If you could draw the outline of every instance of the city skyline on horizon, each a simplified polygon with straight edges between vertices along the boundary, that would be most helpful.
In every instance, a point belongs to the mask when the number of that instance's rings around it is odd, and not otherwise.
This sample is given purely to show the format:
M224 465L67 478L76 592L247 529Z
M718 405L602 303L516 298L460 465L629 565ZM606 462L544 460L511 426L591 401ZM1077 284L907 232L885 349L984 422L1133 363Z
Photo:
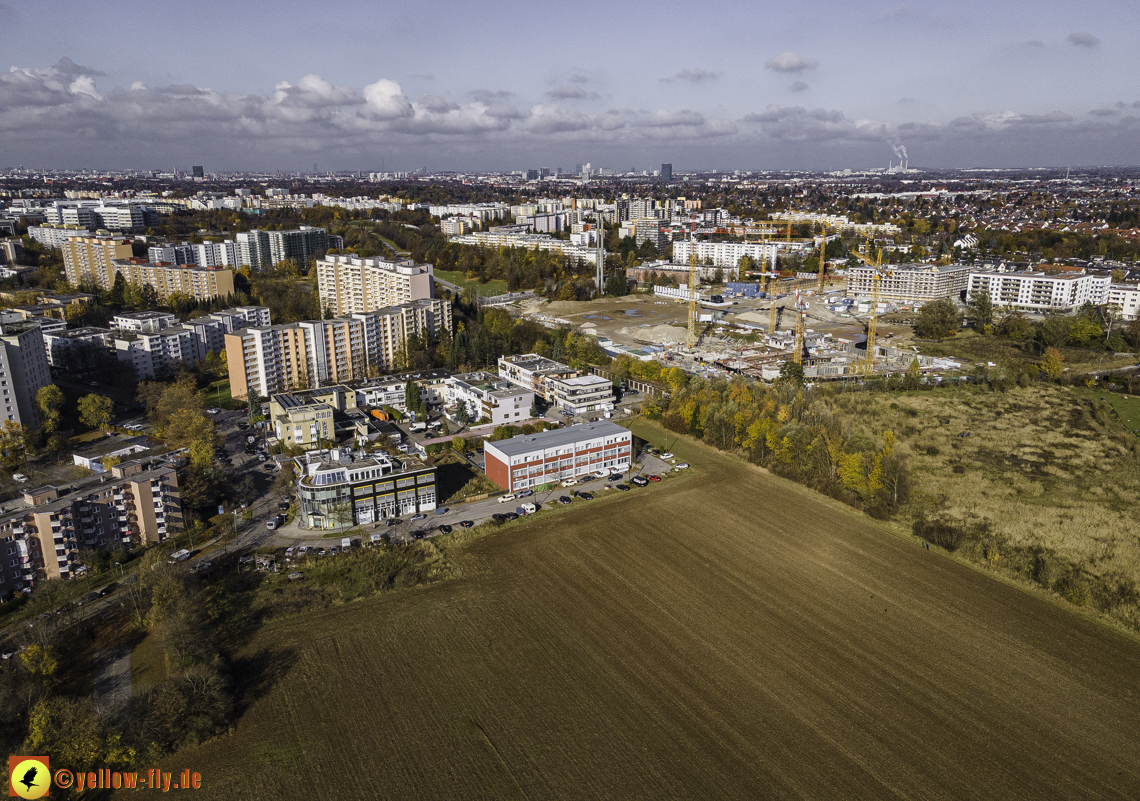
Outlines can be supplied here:
M209 0L169 11L131 0L111 0L104 14L75 25L38 25L40 13L64 19L81 9L73 0L48 0L34 10L0 2L0 41L10 66L0 77L0 168L182 169L205 163L214 172L307 172L315 161L324 171L507 171L588 163L617 170L653 170L670 161L678 172L721 170L863 170L909 159L910 167L936 169L1140 165L1140 102L1128 79L1140 66L1123 33L1140 20L1136 6L1113 1L1078 9L1054 0L1036 4L1036 12L966 0L950 13L930 2L883 3L854 12L833 0L815 0L795 9L730 2L715 14L675 15L659 6L635 2L614 10L589 0L572 19L549 18L541 9L488 12L447 1L431 17L400 7L346 0L323 7L322 25L300 42L291 9L236 8ZM108 48L125 19L158 35L129 38L127 47ZM183 30L203 31L175 49L169 42ZM591 30L585 19L605 20Z

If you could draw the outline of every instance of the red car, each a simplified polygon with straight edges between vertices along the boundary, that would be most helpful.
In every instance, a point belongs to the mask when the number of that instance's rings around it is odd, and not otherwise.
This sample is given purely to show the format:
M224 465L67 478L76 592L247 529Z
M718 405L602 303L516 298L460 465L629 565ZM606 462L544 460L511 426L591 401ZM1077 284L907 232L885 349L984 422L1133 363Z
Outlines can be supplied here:
M656 482L662 481L661 480L660 476L656 475L648 475L647 477L649 481Z

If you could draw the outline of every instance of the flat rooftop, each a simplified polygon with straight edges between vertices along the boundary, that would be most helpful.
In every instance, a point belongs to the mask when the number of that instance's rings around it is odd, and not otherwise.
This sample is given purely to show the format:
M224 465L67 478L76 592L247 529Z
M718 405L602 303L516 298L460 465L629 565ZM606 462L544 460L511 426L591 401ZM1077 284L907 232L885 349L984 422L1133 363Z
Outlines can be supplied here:
M526 435L519 435L510 439L486 443L484 447L492 447L507 456L519 455L541 449L547 449L572 444L585 439L591 439L608 436L615 436L630 433L628 429L608 421L600 421L593 423L582 423L560 429Z

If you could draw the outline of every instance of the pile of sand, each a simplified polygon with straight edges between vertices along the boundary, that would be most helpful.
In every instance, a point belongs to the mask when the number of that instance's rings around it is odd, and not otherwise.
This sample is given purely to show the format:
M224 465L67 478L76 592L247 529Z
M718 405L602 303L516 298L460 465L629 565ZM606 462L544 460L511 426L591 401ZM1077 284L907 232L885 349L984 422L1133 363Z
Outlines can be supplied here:
M678 326L664 325L654 325L656 326L638 327L632 326L621 328L618 333L636 340L649 343L674 344L684 344L687 340L687 330Z

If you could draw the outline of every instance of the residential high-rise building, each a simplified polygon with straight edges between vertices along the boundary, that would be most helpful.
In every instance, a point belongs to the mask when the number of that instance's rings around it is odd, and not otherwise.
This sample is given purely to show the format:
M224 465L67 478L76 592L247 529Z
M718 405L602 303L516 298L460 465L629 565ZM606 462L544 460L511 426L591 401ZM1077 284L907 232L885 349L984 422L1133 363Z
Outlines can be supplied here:
M300 266L304 266L310 258L318 259L324 256L329 248L327 229L306 226L301 226L298 230L264 232L268 238L270 262L274 265L286 259L292 259Z
M432 264L417 264L410 260L388 261L377 258L363 258L350 255L331 255L317 261L318 288L322 309L329 309L334 316L365 312L422 299L429 299L434 296Z
M68 281L74 286L92 284L108 290L113 286L114 276L114 260L133 258L133 252L130 240L121 237L73 236L62 243L62 251L65 273Z
M0 548L5 549L0 567L0 597L30 589L38 580L72 578L88 569L80 559L80 550L114 551L141 544L162 542L182 527L182 514L176 469L166 462L141 459L115 465L110 471L65 485L49 485L25 491L22 496L23 506L0 516Z
M662 163L660 170L660 178L664 181L672 181L672 163Z
M184 242L180 244L169 244L152 246L148 248L148 260L155 264L171 264L184 265L197 263L196 246Z
M153 264L142 259L114 259L109 272L94 277L96 285L103 289L111 289L114 284L114 272L122 272L126 282L152 286L160 300L164 301L173 293L183 293L197 300L207 300L217 297L228 297L234 293L233 270L229 268L209 267L193 265Z
M400 367L397 362L399 353L410 336L435 337L443 331L451 332L453 323L451 302L435 299L424 299L408 303L350 315L362 323L368 373L392 372Z
M196 166L192 166L192 177L197 178L204 178L204 170L203 166L194 165Z
M396 356L411 336L433 336L451 327L451 303L432 299L345 317L280 325L247 327L225 335L225 341L232 397L247 398L252 393L266 398L277 392L309 388L363 378L396 368Z
M37 324L29 322L0 323L0 420L13 421L29 428L37 427L41 421L40 413L35 401L36 394L40 388L52 383L42 330Z
M252 267L265 267L272 264L271 257L270 239L267 232L260 230L254 230L236 234L235 239L237 250L237 264L242 265L248 265Z

